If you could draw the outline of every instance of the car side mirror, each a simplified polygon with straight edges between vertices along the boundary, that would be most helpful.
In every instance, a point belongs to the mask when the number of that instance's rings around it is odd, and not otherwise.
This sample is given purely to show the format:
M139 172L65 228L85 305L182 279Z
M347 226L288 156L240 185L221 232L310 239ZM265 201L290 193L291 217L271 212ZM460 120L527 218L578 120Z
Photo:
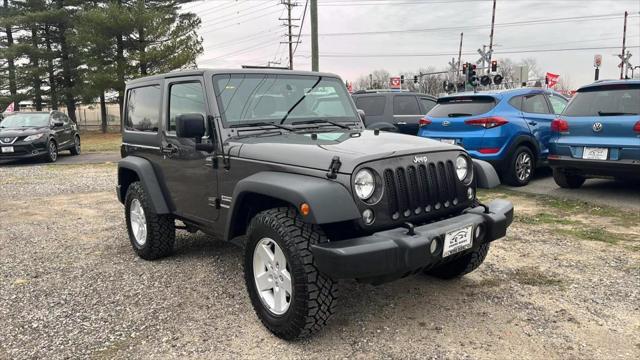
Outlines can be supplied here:
M365 118L366 118L365 113L365 111L361 109L357 109L359 115L363 123L366 125Z
M202 138L206 134L205 120L203 115L198 113L190 113L186 114L182 114L177 116L176 121L176 133L177 137L182 138L191 138L196 140L196 143L200 143Z

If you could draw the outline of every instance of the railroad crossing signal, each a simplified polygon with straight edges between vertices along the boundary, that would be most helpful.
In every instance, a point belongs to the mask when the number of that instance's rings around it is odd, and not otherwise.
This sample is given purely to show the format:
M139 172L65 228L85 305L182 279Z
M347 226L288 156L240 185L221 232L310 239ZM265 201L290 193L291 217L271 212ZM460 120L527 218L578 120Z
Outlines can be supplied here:
M618 54L617 56L620 60L621 58L621 63L617 66L620 68L622 68L624 66L628 67L626 68L631 68L632 66L632 65L629 61L629 60L632 56L632 55L628 49L624 57L622 55Z
M476 61L476 64L489 63L490 63L490 61L493 50L490 50L486 51L482 49L479 49L477 50L480 55L481 56L479 60Z

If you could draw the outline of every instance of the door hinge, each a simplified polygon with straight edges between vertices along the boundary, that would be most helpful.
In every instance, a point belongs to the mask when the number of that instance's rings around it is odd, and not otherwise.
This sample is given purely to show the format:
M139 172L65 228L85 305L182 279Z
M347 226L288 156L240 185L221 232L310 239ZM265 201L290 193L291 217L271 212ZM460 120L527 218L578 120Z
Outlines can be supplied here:
M208 205L215 208L216 209L220 209L221 207L221 202L219 198L215 197L212 197L208 198Z
M325 175L330 179L335 179L340 168L342 164L339 157L338 156L334 156L329 167L329 172Z

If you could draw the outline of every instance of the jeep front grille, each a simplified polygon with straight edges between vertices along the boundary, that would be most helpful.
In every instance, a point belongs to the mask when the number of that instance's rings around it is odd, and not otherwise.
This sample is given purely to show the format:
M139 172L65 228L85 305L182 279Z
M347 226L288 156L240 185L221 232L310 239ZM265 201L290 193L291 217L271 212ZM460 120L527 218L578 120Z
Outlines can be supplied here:
M449 160L408 166L406 167L388 168L383 171L386 199L391 218L397 220L402 217L406 218L415 215L457 205L461 201L466 201L464 193L459 192L458 180L455 171L453 161Z

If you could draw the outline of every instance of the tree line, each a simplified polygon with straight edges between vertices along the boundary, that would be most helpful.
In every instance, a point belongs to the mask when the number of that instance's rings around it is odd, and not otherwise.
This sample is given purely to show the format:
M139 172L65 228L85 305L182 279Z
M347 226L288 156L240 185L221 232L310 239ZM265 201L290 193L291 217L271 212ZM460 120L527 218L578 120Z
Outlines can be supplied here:
M0 110L13 102L18 110L20 101L31 100L36 110L65 108L71 119L76 121L76 107L79 102L92 103L99 99L102 118L102 129L106 132L106 99L109 94L116 94L121 111L124 98L125 82L133 78L185 68L196 67L196 57L203 52L202 38L196 33L202 22L195 13L181 11L182 5L196 0L98 0L94 1L74 0L2 0L0 19Z

